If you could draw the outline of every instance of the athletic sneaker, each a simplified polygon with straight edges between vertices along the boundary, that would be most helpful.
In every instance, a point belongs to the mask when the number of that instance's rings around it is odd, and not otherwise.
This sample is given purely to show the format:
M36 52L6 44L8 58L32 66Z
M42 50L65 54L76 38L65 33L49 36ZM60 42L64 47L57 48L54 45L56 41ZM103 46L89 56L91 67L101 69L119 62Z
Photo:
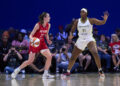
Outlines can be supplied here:
M103 70L101 70L103 69L99 70L99 73L100 77L105 77Z
M117 67L114 67L114 70L117 72L119 72L119 67L115 66Z
M72 74L69 72L68 72L63 75L69 76Z
M12 78L15 79L17 75L20 71L18 68L16 69L15 69L13 73L11 75Z
M50 79L51 77L51 79L55 77L55 76L48 74L43 74L42 78L45 79Z

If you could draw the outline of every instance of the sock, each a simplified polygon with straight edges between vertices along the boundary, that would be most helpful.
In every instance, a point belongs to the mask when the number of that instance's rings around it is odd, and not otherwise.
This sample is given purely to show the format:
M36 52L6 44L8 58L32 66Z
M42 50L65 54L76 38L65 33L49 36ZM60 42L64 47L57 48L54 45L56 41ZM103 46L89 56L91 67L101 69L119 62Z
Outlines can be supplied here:
M46 70L45 69L44 74L48 74L48 70Z
M21 70L19 66L17 69L19 72Z
M97 69L100 71L102 71L102 68Z
M70 70L68 70L66 71L70 73Z

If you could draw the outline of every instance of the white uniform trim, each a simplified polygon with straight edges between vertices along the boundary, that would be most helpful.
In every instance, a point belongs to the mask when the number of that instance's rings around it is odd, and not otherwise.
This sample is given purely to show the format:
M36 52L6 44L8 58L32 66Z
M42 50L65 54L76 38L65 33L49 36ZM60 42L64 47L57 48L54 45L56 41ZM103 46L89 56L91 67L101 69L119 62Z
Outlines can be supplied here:
M82 8L81 11L83 11L87 13L88 12L86 8Z

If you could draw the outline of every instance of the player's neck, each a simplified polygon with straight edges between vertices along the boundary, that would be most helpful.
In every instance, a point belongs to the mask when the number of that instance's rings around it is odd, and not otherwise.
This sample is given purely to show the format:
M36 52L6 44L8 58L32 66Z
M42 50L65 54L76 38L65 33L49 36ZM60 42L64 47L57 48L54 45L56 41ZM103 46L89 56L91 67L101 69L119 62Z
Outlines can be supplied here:
M81 22L84 23L87 21L87 17L83 18L85 17L82 18L81 16Z
M46 26L47 22L45 22L41 25L44 27Z

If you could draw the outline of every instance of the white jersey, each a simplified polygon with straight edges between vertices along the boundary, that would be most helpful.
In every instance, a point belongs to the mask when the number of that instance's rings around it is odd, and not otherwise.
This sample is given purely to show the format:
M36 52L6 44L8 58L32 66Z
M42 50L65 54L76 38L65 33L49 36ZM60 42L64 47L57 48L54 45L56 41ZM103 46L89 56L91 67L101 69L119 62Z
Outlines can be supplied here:
M81 17L80 19L79 17L77 26L78 32L79 39L80 38L87 39L91 37L93 38L93 34L92 33L93 29L93 25L91 25L88 18L87 19L85 23L82 23L81 21Z

